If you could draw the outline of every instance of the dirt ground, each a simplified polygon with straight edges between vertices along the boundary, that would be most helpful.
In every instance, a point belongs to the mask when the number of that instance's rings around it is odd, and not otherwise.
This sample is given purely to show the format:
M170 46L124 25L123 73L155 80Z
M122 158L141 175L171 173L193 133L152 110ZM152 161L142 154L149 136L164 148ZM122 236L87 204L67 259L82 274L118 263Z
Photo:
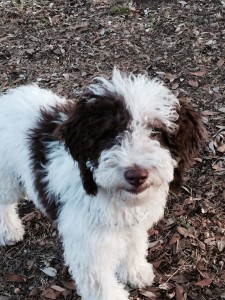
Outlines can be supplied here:
M180 196L170 195L164 218L153 228L149 230L149 260L153 263L156 275L155 284L144 291L130 289L132 299L189 299L198 300L225 299L225 0L166 0L137 0L133 2L84 1L80 0L56 1L40 0L34 1L0 0L0 91L29 82L35 82L69 98L77 98L84 86L90 82L94 76L101 74L110 75L114 65L125 71L146 72L151 76L159 76L177 96L189 99L202 112L205 124L209 132L209 139L203 151L196 160L192 169L188 174ZM25 241L13 246L0 248L0 300L17 299L79 299L63 261L61 244L58 239L56 227L41 215L31 204L24 200L20 206L20 213L26 228Z

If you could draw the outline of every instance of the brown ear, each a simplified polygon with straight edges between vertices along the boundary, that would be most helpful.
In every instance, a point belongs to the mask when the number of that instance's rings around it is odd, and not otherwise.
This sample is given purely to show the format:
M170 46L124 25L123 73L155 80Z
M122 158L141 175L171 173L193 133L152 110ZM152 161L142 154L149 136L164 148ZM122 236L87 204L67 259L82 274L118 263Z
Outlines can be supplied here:
M177 112L178 112L179 117L176 122L177 128L176 133L172 134L165 132L163 134L163 141L172 154L174 158L178 163L177 167L174 171L174 180L171 182L170 189L173 192L178 193L180 190L184 173L191 165L198 154L207 138L207 134L203 124L201 114L193 109L193 108L188 102L184 100L180 100L180 106Z
M57 139L63 141L63 142L71 155L77 162L80 170L80 174L85 191L90 195L96 195L97 191L97 186L94 180L92 171L88 168L86 164L89 157L87 148L92 141L91 137L88 134L88 126L90 126L89 122L90 108L89 111L86 107L86 102L83 98L77 102L73 107L68 115L68 119L56 128L54 134Z

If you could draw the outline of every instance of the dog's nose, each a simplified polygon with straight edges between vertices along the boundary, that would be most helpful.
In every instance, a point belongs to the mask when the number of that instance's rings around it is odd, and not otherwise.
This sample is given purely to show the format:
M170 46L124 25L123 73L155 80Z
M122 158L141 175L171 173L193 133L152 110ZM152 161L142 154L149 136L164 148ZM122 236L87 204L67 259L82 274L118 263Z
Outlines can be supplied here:
M138 187L142 185L147 179L148 178L148 174L147 170L140 168L131 168L133 169L128 169L124 174L124 176L127 182L132 185L136 187Z

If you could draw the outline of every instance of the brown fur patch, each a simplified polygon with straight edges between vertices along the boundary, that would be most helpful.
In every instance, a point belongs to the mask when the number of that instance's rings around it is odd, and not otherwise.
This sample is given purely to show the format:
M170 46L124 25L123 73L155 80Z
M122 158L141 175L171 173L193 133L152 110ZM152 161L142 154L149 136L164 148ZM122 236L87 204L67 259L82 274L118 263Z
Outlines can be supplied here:
M117 137L125 131L130 120L129 114L121 98L113 94L107 93L103 96L95 95L89 91L83 95L83 97L77 102L75 110L72 110L68 118L55 132L59 139L61 139L72 156L78 163L83 184L85 191L90 195L96 195L97 191L97 186L93 178L93 173L87 166L87 162L91 162L92 166L97 166L99 157L103 150L111 148L115 143L119 143L119 140L115 138Z
M60 113L68 113L68 111L71 107L71 102L66 106L57 106L48 111L43 109L40 113L40 117L35 128L30 130L32 131L29 136L30 150L31 166L33 170L34 180L34 187L39 196L40 201L42 205L45 209L47 216L52 219L56 219L58 209L57 204L57 200L56 195L47 193L48 182L44 181L45 175L46 177L44 166L48 163L47 154L47 146L52 141L56 141L57 139L53 134L57 127L59 122L61 122Z
M182 183L183 176L185 172L191 165L201 149L206 140L207 136L206 130L203 124L201 114L193 109L193 108L188 102L184 100L180 100L180 107L178 110L179 118L176 122L177 128L176 132L172 133L164 130L161 136L161 141L162 145L168 148L178 163L177 167L174 171L174 179L170 186L170 190L176 193L180 190Z

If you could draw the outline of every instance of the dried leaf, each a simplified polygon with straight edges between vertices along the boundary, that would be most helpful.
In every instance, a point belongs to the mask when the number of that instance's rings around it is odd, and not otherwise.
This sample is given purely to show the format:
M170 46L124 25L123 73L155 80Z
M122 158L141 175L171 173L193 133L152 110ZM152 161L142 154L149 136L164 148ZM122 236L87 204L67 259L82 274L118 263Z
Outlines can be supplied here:
M36 258L34 258L32 259L27 261L27 266L28 270L31 270L36 260Z
M183 286L181 286L177 284L176 283L175 292L175 299L178 300L184 300L184 296L183 295L184 291L182 287Z
M221 238L217 243L218 249L220 252L223 251L224 247L225 249L225 237Z
M49 288L47 290L43 292L43 296L46 298L51 299L57 299L57 294L53 289Z
M177 77L177 75L169 73L166 73L165 76L165 78L170 80L170 82L173 82Z
M220 114L220 112L210 111L202 111L201 114L203 116L212 116Z
M62 281L63 286L65 286L65 288L72 290L76 289L75 288L75 284L74 281Z
M206 267L205 262L201 261L200 260L197 264L197 268L201 271L205 271L206 269Z
M171 285L169 283L165 282L159 285L159 289L166 290L170 290L171 289Z
M216 154L216 151L214 146L214 142L212 140L208 145L209 149L214 153L212 154Z
M222 153L224 153L225 151L225 144L222 145L217 148L217 152L218 151Z
M57 274L57 270L51 267L47 267L40 269L42 272L51 277L55 277Z
M174 83L172 86L172 90L174 90L178 88L179 87L179 83Z
M156 260L158 261L153 261L152 264L155 269L157 269L159 267L163 260Z
M57 292L61 292L65 291L65 289L61 287L56 285L53 285L50 287L54 290L59 291Z
M196 282L195 285L203 287L204 286L208 286L212 283L213 279L211 278L206 278L206 279Z
M169 245L173 245L174 244L179 240L180 240L180 236L176 233L174 233L169 243Z
M21 283L26 282L26 279L20 275L14 274L5 274L4 277L5 281L10 282L14 282Z
M201 249L205 251L205 244L201 241L198 240L198 244Z
M196 76L203 76L207 73L206 70L201 70L203 71L192 72L189 74Z
M225 59L219 59L217 62L217 66L220 67L222 67L223 66L225 61L223 60Z
M151 236L158 234L158 230L153 229L149 229L148 231L148 235Z
M185 237L189 236L190 237L194 238L193 234L186 229L186 228L179 226L177 228L178 233L179 233Z
M204 243L208 245L215 245L215 238L213 237L209 238L208 238L204 240Z
M222 107L217 110L220 112L225 113L225 107Z
M154 297L155 297L157 296L153 293L149 291L141 291L140 294L144 296L149 298Z
M225 280L225 270L222 270L220 273L221 278Z
M37 296L38 294L38 289L37 288L33 288L29 294L29 296Z
M189 80L188 83L191 87L196 88L199 86L199 85L197 81Z

